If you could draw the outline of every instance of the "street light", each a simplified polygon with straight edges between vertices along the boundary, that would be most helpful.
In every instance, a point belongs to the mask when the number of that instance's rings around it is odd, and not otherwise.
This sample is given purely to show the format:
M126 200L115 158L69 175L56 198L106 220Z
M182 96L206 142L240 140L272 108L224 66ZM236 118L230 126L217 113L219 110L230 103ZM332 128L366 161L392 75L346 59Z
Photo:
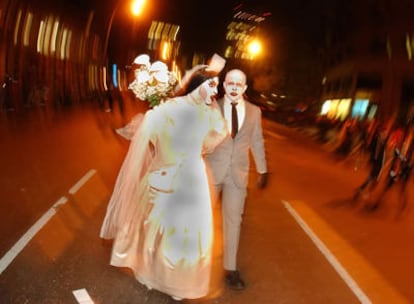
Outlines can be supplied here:
M110 35L112 28L114 18L122 1L118 1L112 12L111 16L109 20L106 34L105 38L104 49L104 58L105 60L107 56L108 44ZM131 4L131 11L132 15L137 16L138 16L142 13L143 7L144 9L145 0L133 0Z
M259 40L257 39L255 39L251 41L248 46L248 52L250 55L250 59L256 58L255 57L259 54L260 54L262 50L262 46Z
M142 12L145 2L145 0L134 0L131 6L131 11L134 16L139 16Z

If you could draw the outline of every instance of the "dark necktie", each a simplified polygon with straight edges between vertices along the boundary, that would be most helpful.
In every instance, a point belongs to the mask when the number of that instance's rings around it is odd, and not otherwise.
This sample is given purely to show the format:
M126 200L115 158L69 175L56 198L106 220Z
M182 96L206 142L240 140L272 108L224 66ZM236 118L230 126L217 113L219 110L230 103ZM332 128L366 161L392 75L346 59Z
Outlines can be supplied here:
M231 136L233 139L236 135L238 131L238 118L236 105L238 104L236 102L232 102L231 104L232 108L232 123Z

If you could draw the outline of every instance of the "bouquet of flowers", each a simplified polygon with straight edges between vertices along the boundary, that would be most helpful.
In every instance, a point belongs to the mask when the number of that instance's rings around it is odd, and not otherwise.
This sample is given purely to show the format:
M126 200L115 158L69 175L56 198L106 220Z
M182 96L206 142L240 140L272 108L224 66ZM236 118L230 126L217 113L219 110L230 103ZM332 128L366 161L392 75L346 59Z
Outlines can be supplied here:
M129 87L139 99L146 101L153 107L159 104L164 99L171 96L172 91L177 82L177 77L173 72L169 71L167 65L161 61L157 61L151 64L149 55L144 54L135 58L134 63L137 67L135 70L135 79L129 86Z

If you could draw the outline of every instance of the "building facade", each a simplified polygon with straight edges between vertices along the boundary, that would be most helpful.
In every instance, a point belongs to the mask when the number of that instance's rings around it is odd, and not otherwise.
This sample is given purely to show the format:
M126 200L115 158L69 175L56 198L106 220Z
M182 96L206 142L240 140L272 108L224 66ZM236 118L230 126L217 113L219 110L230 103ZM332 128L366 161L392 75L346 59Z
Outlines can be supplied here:
M413 119L414 103L414 20L412 16L414 5L412 1L403 0L396 2L383 1L361 2L349 2L349 8L354 14L342 20L340 28L333 26L329 28L331 33L342 32L342 37L327 47L327 67L325 76L322 81L321 100L321 114L343 120L349 117L361 120L376 118L383 120L395 114L401 124Z

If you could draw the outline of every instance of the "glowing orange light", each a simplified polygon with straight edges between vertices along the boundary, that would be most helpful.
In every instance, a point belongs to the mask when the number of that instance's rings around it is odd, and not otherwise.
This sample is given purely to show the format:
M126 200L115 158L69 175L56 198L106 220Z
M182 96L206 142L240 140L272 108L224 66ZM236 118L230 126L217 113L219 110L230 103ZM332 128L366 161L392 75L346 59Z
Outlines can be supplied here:
M131 5L131 9L132 13L134 16L138 16L142 13L145 2L145 0L135 0Z
M261 51L262 47L260 41L256 40L254 40L249 44L248 49L248 50L251 56L254 57L258 55Z

